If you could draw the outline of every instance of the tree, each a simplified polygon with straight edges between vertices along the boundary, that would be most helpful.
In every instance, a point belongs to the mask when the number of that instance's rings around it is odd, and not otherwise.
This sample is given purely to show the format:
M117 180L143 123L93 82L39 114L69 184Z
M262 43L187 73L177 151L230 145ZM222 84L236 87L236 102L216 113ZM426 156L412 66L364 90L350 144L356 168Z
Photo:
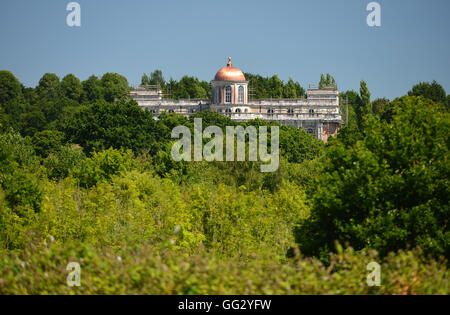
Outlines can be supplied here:
M440 103L444 105L446 105L446 93L443 87L435 81L434 80L431 84L427 82L422 82L413 86L411 90L408 93L409 96L422 96L431 100L435 102L436 103Z
M65 136L62 132L54 130L43 130L45 131L35 133L32 138L32 143L36 153L42 157L47 157L51 153L55 152L62 146Z
M146 86L144 85L148 85L150 84L150 80L148 76L146 76L148 75L144 73L141 79L141 85Z
M93 102L98 100L103 99L103 89L101 85L100 80L94 75L92 75L86 80L82 82L83 92L84 90L85 97L89 102Z
M165 87L165 83L166 83L162 73L162 71L157 69L150 74L149 84L152 85L157 85L163 88Z
M80 102L83 91L82 85L79 79L72 74L69 74L64 77L61 82L62 95L70 99L75 101Z
M14 76L12 72L8 71L3 71L3 69L0 73L0 104L5 104L14 99L16 99L22 96L22 88L20 83L18 79Z
M177 84L173 81L170 82L171 91L172 95L175 99L185 99L189 98L198 99L208 99L208 93L204 86L197 78L190 76L183 76Z
M358 122L358 118L355 109L357 108L360 101L360 98L357 92L352 90L350 91L342 92L340 95L340 99L341 103L340 108L343 118L346 124L340 128L338 135L339 140L349 146L353 145L362 137L362 133L359 128Z
M372 102L372 112L376 115L380 116L389 106L390 105L390 101L388 99L384 98L378 98Z
M368 114L372 112L372 108L370 98L371 95L369 89L368 91L367 85L365 81L361 81L360 84L360 94L354 106L355 111L358 125L359 128L362 132L362 125L363 117Z
M40 80L36 90L40 98L52 101L58 100L61 96L61 87L59 78L56 74L50 73L46 73Z
M324 74L321 74L321 77L319 83L319 89L323 89L323 88L332 86L333 87L336 89L337 89L337 85L335 79L331 75L327 73L325 78Z
M317 139L313 136L308 134L304 129L300 128L296 128L288 126L281 126L280 131L280 152L283 157L289 162L301 163L307 159L313 159L321 155L324 147L323 142Z
M303 221L296 231L296 237L303 254L325 257L329 251L335 251L334 243L337 239L342 244L348 244L356 249L361 249L367 247L375 249L383 256L389 252L413 246L420 246L426 254L441 255L449 255L449 240L448 217L450 189L448 183L450 172L448 161L450 137L448 132L450 125L450 115L442 112L430 101L415 97L403 97L393 102L395 113L390 124L371 115L364 116L365 127L364 138L352 147L347 147L339 141L333 141L328 148L324 162L324 169L319 179L318 187L313 199L313 206L311 217Z
M129 91L129 87L127 79L123 76L119 74L115 73L107 73L103 75L100 81L101 87L102 85L105 100L109 102L113 102L118 99L127 95Z
M122 99L117 102L112 104L105 101L98 101L88 106L83 107L71 116L62 128L70 142L81 145L86 153L91 152L94 148L98 150L110 148L121 149L119 148L132 149L136 154L143 150L149 150L153 154L157 152L159 143L156 143L156 136L158 133L156 123L151 112L141 109L135 101L131 100Z
M18 79L9 71L0 71L0 105L3 109L5 116L2 118L4 122L8 121L8 124L18 125L17 124L20 120L20 116L26 109L28 104L26 102L23 96L22 87Z
M277 75L275 75L271 77L268 82L269 90L270 97L275 98L282 98L283 96L283 82L279 79Z

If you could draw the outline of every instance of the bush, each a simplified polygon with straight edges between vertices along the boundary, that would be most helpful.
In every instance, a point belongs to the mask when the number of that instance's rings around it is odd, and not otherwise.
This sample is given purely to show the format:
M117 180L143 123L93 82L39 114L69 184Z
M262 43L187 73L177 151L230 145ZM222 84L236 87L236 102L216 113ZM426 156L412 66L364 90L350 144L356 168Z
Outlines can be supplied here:
M130 170L136 166L135 163L134 156L131 150L124 151L123 149L117 150L111 148L107 150L99 152L94 152L92 157L82 161L81 166L73 172L75 177L79 180L80 187L91 187L100 182L109 180L112 176Z
M444 262L432 260L424 261L419 251L401 252L397 255L392 255L383 261L373 252L356 253L350 248L331 257L332 268L328 268L318 261L299 256L287 262L281 263L266 256L255 256L250 259L222 258L200 250L197 254L191 255L162 248L156 250L149 245L139 249L127 247L120 250L102 249L76 242L70 242L62 246L57 243L38 244L30 242L23 252L13 252L0 255L0 294L149 294L153 295L168 294L222 295L297 294L435 294L448 295L448 272ZM369 287L366 283L367 274L366 267L370 261L378 261L381 265L381 287ZM80 287L69 287L66 282L67 274L66 267L69 262L79 262L81 269Z
M70 174L81 168L83 162L86 157L82 150L80 146L74 145L66 145L61 147L55 152L50 154L44 161L44 165L47 170L47 176L51 179L62 179L66 177Z

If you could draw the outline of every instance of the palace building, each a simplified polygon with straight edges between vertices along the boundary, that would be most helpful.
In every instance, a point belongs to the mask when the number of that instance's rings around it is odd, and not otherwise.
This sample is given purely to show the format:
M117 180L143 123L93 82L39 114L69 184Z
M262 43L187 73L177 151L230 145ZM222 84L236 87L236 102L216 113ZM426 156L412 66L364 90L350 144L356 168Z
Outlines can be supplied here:
M249 100L248 82L241 70L233 66L229 57L227 65L219 70L211 82L212 94L212 100L203 100L185 99L175 100L163 98L162 92L158 90L150 90L142 87L131 90L130 96L137 101L141 108L149 110L155 115L164 112L176 113L188 116L198 111L207 110L215 111L227 116L236 121L245 121L258 118L268 121L275 121L281 124L302 128L319 139L327 142L328 138L337 134L340 127L343 123L339 108L339 93L335 87L328 87L320 89L316 87L310 86L307 91L307 97L298 99L265 99Z

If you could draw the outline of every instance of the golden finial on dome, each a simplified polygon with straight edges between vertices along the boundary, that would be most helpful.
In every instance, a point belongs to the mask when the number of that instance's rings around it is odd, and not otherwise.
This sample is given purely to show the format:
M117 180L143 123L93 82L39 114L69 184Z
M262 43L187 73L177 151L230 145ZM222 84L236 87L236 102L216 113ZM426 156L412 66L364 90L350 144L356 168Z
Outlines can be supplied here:
M231 59L233 58L229 57L228 58L228 64L226 65L231 66L232 66Z

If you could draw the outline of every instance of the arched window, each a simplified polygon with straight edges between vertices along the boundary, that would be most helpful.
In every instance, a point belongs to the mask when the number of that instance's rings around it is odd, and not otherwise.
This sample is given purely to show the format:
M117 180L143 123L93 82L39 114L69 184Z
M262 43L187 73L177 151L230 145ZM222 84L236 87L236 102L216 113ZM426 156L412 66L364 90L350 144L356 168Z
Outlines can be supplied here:
M231 113L231 109L228 108L224 111L227 113Z
M220 103L220 89L221 88L217 87L215 89L215 102L213 103L218 104Z
M235 113L241 113L241 109L237 108L235 111Z
M287 113L288 111L288 115L293 115L294 113L294 109L288 109Z
M231 103L232 97L232 91L231 86L227 86L225 92L226 96L225 97L225 103Z
M268 109L267 112L268 115L273 115L274 114L274 110L272 109Z
M310 116L313 116L314 114L314 109L310 109L309 112Z
M243 104L244 102L244 88L243 86L239 86L238 95L238 102L239 104Z
M170 108L169 113L174 113L174 111L175 110L171 109Z

